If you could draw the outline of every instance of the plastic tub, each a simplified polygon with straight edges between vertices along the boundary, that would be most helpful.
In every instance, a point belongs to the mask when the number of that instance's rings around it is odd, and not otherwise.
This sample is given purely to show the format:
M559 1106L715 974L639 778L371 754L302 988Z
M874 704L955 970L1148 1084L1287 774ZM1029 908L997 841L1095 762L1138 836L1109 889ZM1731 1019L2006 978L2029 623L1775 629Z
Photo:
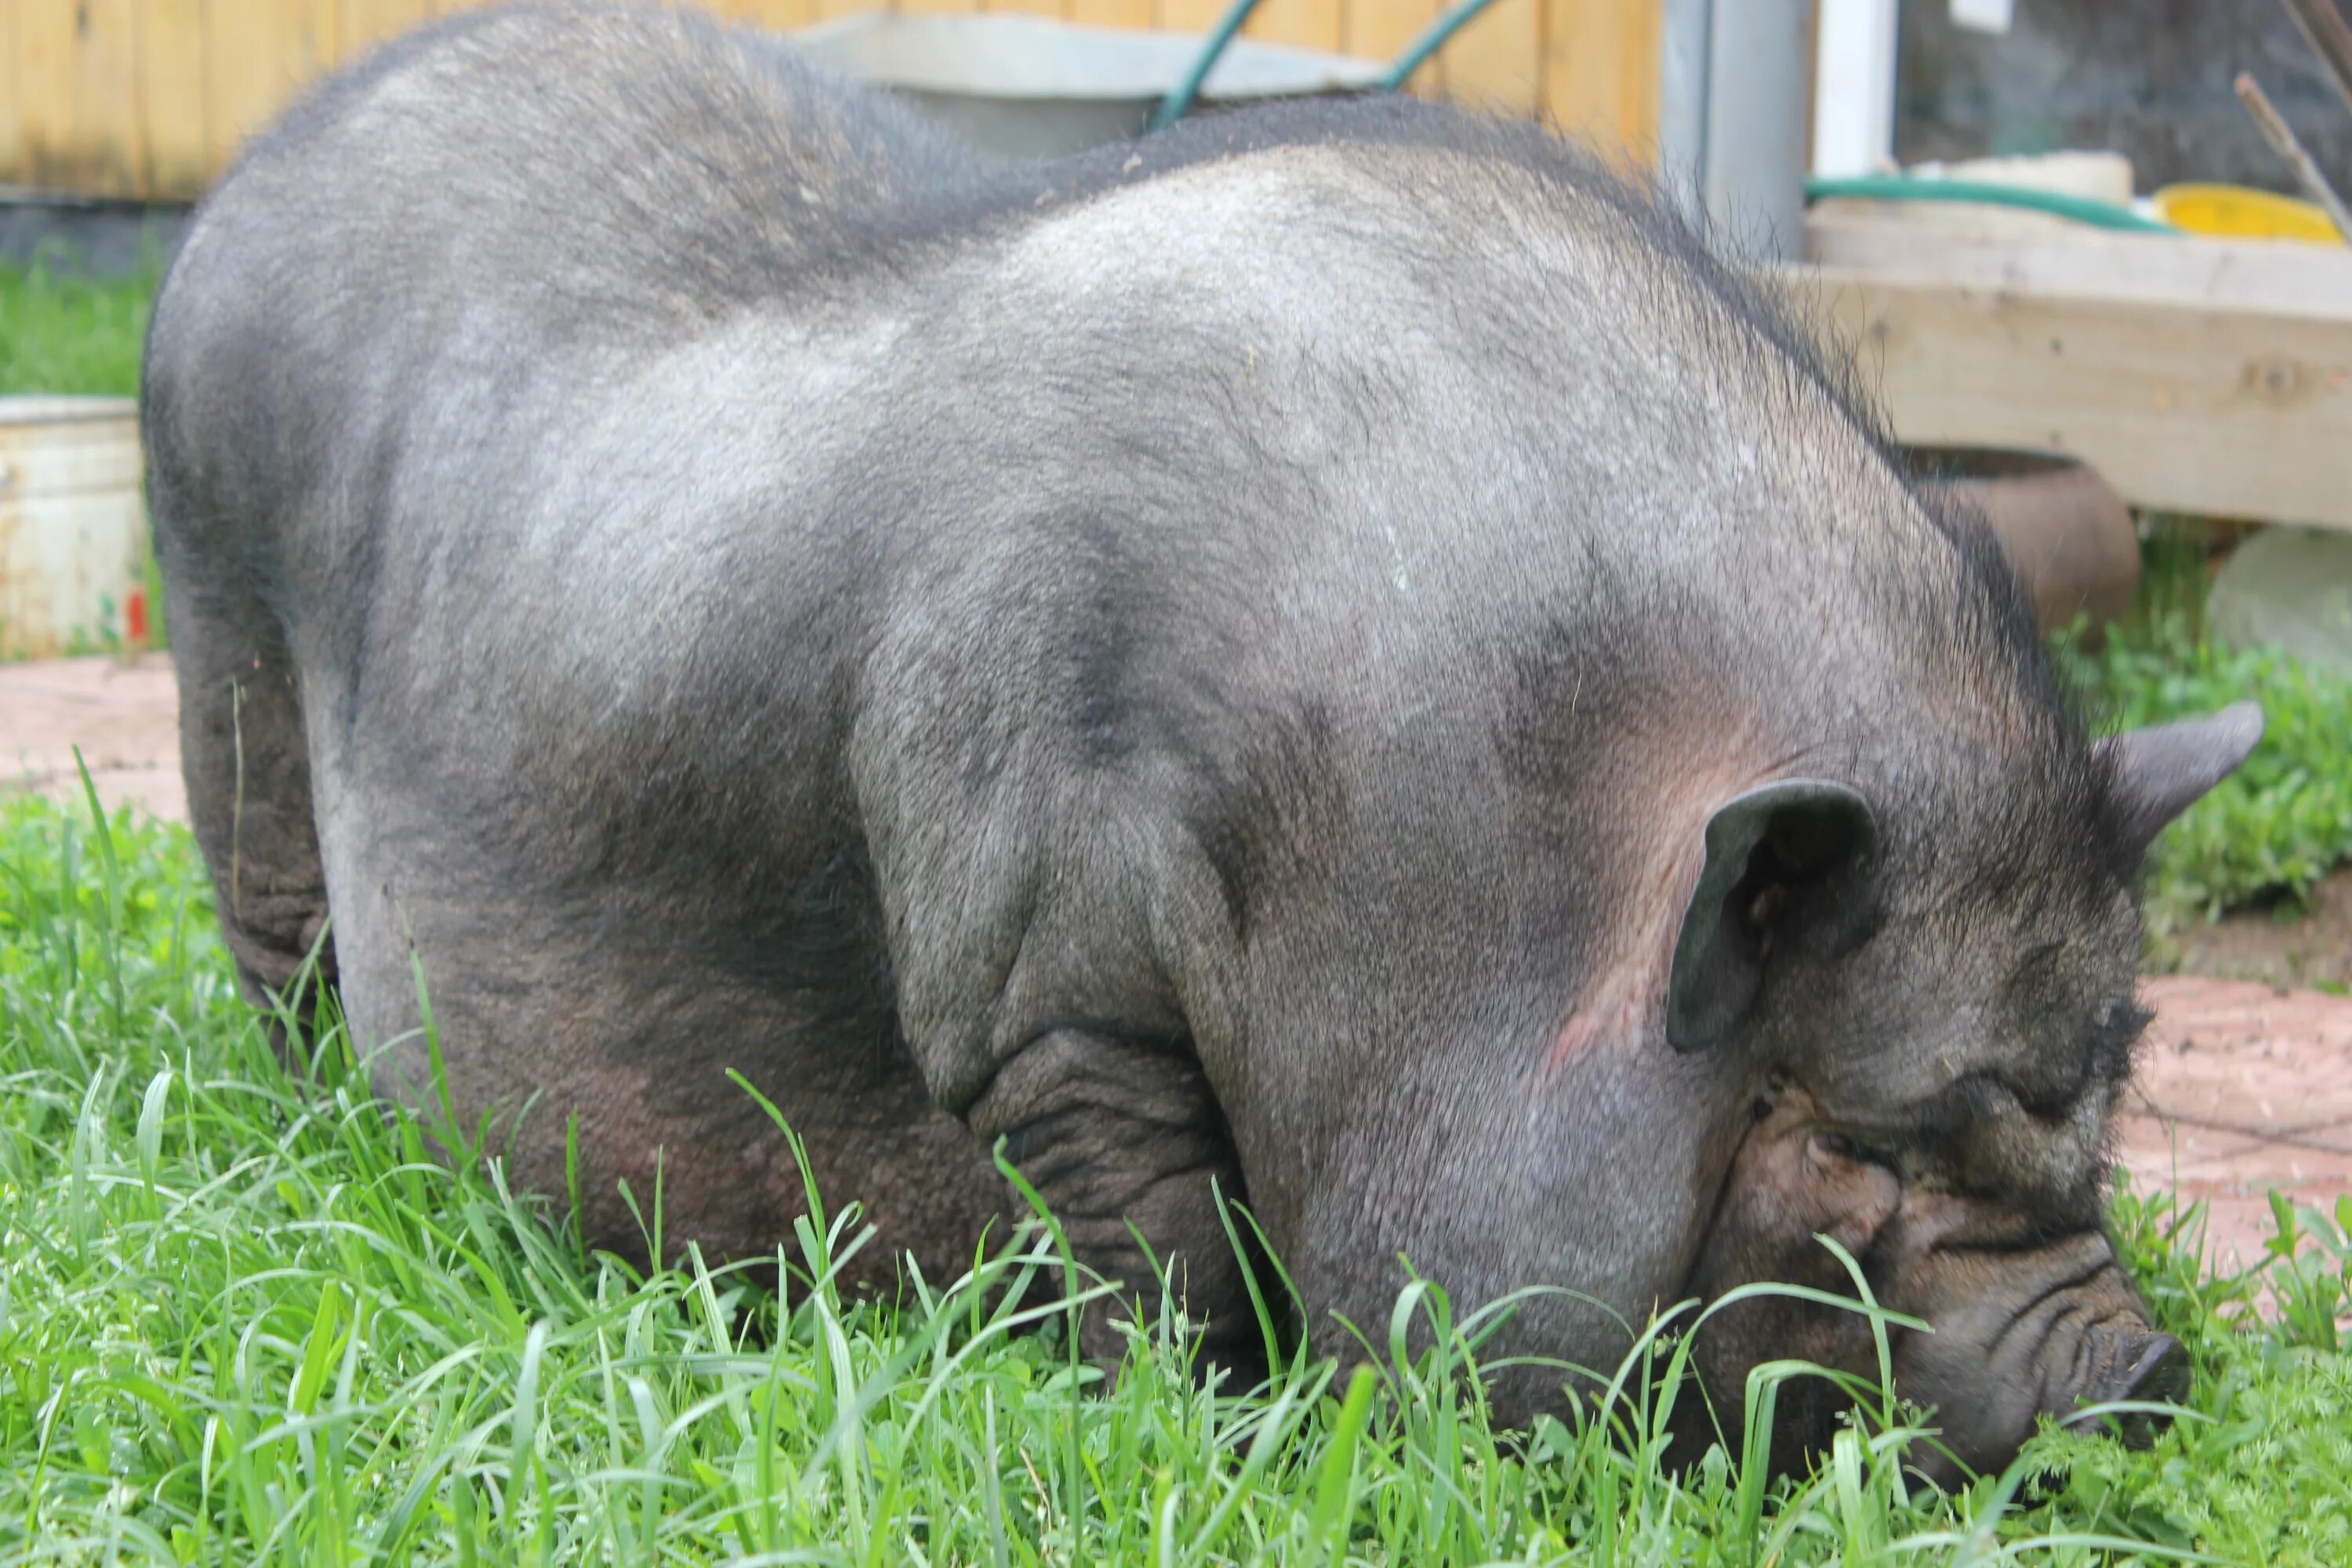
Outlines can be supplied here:
M0 397L0 658L53 657L144 639L143 567L147 530L136 407L132 399L92 397Z
M1181 82L1205 41L1201 36L1089 27L1018 14L932 15L868 12L789 34L793 45L822 64L896 92L977 147L1012 158L1049 158L1139 136L1163 96ZM1239 38L1231 42L1202 86L1202 108L1255 100L1364 91L1379 83L1386 68L1379 62Z

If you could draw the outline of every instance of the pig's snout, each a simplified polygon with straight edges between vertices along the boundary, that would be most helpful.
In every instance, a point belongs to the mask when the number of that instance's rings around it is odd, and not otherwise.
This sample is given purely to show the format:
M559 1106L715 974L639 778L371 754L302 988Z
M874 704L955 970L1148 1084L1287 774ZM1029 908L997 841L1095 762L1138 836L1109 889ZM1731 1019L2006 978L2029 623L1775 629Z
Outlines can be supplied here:
M1714 1298L1748 1281L1769 1280L1845 1293L1847 1275L1815 1237L1832 1236L1862 1262L1883 1305L1929 1324L1932 1332L1903 1331L1894 1339L1894 1386L1908 1401L1932 1409L1936 1439L1913 1452L1913 1464L1942 1485L2004 1467L2045 1417L2098 1431L2110 1420L2127 1444L2150 1443L2166 1423L2151 1411L2085 1417L2084 1407L2119 1402L2177 1403L2188 1393L2190 1363L2179 1343L2148 1324L2141 1300L2103 1230L2079 1222L2051 1238L2052 1217L1901 1174L1899 1157L1877 1155L1816 1118L1810 1100L1792 1090L1767 1108L1747 1131L1691 1283L1696 1294ZM1717 1402L1737 1402L1748 1373L1764 1358L1790 1358L1866 1375L1875 1370L1874 1338L1862 1315L1769 1295L1743 1301L1716 1315L1697 1335L1695 1363ZM1821 1384L1784 1388L1770 1460L1776 1470L1792 1468L1827 1447L1840 1405ZM1677 1436L1681 1451L1701 1448L1710 1434L1702 1423Z
M2091 1405L2116 1402L2178 1405L2189 1395L2192 1370L2186 1350L2169 1334L2145 1328L2110 1332L2094 1340L2095 1364L2084 1378L2084 1402ZM2133 1411L2113 1415L2126 1444L2143 1448L2170 1425L2169 1414L2158 1411ZM2097 1424L2096 1416L2077 1415L2063 1421L2068 1426L2089 1427Z
M2010 1462L2043 1416L2083 1429L2098 1431L2110 1419L2126 1443L2145 1447L2168 1425L2159 1412L2116 1413L2102 1419L2084 1408L2118 1401L2177 1404L2188 1394L2191 1366L2180 1343L2148 1325L2137 1292L2104 1234L2091 1230L2035 1248L1952 1247L1913 1256L1900 1271L1897 1296L1902 1308L1929 1322L1934 1332L1906 1334L1895 1353L1896 1385L1911 1400L1933 1407L1942 1452L1926 1446L1915 1461L1933 1478L1946 1485L1959 1479L1953 1459L1980 1474Z

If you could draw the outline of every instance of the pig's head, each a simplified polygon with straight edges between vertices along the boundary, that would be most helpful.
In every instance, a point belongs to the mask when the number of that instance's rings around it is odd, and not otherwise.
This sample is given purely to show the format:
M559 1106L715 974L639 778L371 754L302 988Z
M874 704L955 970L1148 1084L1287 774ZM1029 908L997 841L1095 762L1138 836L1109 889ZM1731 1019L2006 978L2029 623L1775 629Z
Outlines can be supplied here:
M2261 734L2261 711L2249 703L2204 719L2101 742L2072 787L1982 789L1978 819L1913 824L1898 843L1865 788L1827 780L1783 780L1725 800L1708 817L1702 869L1675 943L1666 1000L1666 1037L1677 1052L1748 1052L1772 1065L1729 1166L1688 1290L1709 1299L1748 1281L1802 1282L1849 1294L1849 1278L1815 1235L1833 1236L1859 1260L1880 1302L1930 1323L1933 1333L1895 1332L1896 1391L1934 1410L1943 1448L1975 1470L2004 1463L2045 1414L2063 1421L2088 1404L2175 1399L2186 1391L2187 1363L2179 1344L2151 1327L2102 1226L2109 1126L2145 1017L2133 1000L2139 929L2133 875L2155 834L2242 762ZM1860 1315L1768 1297L1726 1309L1697 1336L1697 1363L1715 1401L1737 1411L1748 1369L1783 1356L1864 1373L1874 1370L1873 1335ZM1787 1465L1826 1440L1839 1398L1817 1382L1786 1387L1774 1458ZM1926 1469L1948 1477L1949 1459L1930 1450L1918 1456Z
M1991 732L1907 756L1896 745L1822 748L1757 783L1699 758L1604 786L1633 805L1584 819L1538 789L1496 800L1465 789L1450 813L1412 782L1436 769L1405 739L1349 794L1303 792L1284 847L1300 861L1252 914L1246 1029L1200 1034L1259 1213L1302 1296L1307 1331L1329 1354L1352 1350L1343 1318L1376 1338L1397 1295L1400 1253L1467 1310L1535 1286L1487 1351L1496 1418L1517 1424L1614 1365L1652 1311L1764 1281L1854 1294L1822 1234L1849 1249L1880 1303L1933 1326L1891 1336L1897 1393L1932 1410L1944 1448L1977 1471L2006 1462L2045 1414L2064 1420L2088 1404L2177 1394L2187 1371L2178 1346L2153 1328L2104 1230L2107 1140L2145 1016L2136 1005L2141 865L2157 833L2242 761L2262 730L2252 707L2094 744L2060 704L2037 707L2038 737ZM1861 1313L1764 1296L1716 1313L1694 1342L1707 1403L1685 1397L1685 1439L1738 1438L1748 1371L1784 1358L1873 1376L1874 1336ZM1789 1464L1826 1445L1844 1402L1822 1379L1797 1379L1780 1393L1774 1458ZM1591 752L1539 739L1526 753L1582 763Z

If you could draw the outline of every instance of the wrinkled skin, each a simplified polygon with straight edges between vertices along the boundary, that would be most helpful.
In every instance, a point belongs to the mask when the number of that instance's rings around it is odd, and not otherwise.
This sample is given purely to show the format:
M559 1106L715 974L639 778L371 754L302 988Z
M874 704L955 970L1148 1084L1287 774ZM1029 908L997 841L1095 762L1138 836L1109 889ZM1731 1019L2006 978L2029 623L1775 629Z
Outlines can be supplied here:
M2022 1213L1954 1192L1946 1171L1894 1165L1853 1145L1801 1090L1776 1095L1744 1141L1691 1288L1706 1300L1753 1280L1781 1281L1851 1297L1845 1268L1813 1238L1826 1234L1860 1260L1881 1305L1933 1322L1936 1333L1892 1332L1896 1388L1938 1412L1938 1443L1916 1456L1922 1468L1940 1479L1957 1479L1954 1459L1976 1470L1999 1467L2041 1415L2110 1400L2175 1402L2186 1395L2187 1360L2177 1342L2145 1325L2135 1290L2094 1222L2053 1245L2039 1247ZM1874 1378L1879 1360L1866 1317L1768 1298L1730 1306L1700 1333L1696 1365L1710 1393L1727 1402L1731 1434L1748 1373L1768 1355ZM1776 1468L1798 1468L1832 1432L1843 1396L1810 1377L1783 1384ZM1702 1447L1718 1436L1707 1411L1693 1403L1680 1410L1682 1444Z
M2101 1232L2102 1145L2135 1037L2136 875L2151 837L2254 743L2252 713L2094 748L2052 681L2021 595L1984 527L1917 490L1803 333L1649 204L1547 136L1410 103L1318 104L1218 118L1060 166L994 170L770 44L657 7L471 11L341 77L250 150L198 213L156 308L142 396L193 816L243 981L257 1000L289 985L315 942L385 1098L433 1104L412 962L426 978L460 1121L495 1114L517 1186L561 1194L575 1120L585 1229L601 1246L642 1247L620 1186L666 1193L665 1236L719 1258L769 1256L803 1204L799 1173L737 1069L803 1134L824 1191L863 1201L879 1234L851 1283L887 1290L899 1254L947 1279L1014 1207L989 1152L1000 1137L1095 1270L1143 1288L1147 1239L1220 1356L1258 1341L1212 1186L1246 1200L1299 1289L1295 1331L1339 1356L1394 1302L1405 1255L1462 1307L1546 1286L1496 1349L1605 1370L1653 1307L1770 1278L1844 1287L1812 1234L1843 1239L1887 1302L1936 1325L1897 1343L1898 1373L1971 1466L1998 1462L2048 1413L2173 1375ZM1759 1305L1728 1312L1700 1339L1708 1387L1736 1406L1746 1367L1792 1353L1862 1365L1849 1316ZM1522 1366L1493 1380L1504 1420L1559 1406L1573 1374ZM1791 1456L1825 1440L1832 1408L1793 1400L1778 1436Z

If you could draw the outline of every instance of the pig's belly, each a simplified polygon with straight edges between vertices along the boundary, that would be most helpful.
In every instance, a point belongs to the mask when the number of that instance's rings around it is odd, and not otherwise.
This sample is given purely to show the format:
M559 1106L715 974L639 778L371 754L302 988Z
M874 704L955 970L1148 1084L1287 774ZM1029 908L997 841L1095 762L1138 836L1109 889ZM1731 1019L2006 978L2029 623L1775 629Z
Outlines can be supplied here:
M414 1111L446 1152L446 1110L471 1141L490 1118L489 1149L507 1157L509 1182L569 1211L567 1149L576 1121L578 1198L590 1243L645 1261L658 1179L665 1257L695 1241L709 1261L772 1256L807 1206L803 1179L776 1123L729 1074L738 1072L772 1102L804 1142L827 1210L857 1201L878 1230L852 1275L857 1284L890 1286L900 1251L911 1251L929 1279L951 1279L967 1268L984 1226L1009 1214L1006 1189L977 1139L930 1102L882 997L862 1006L756 983L698 956L743 943L745 932L694 930L726 910L688 911L667 922L616 914L621 900L587 893L556 903L486 871L461 836L436 856L401 804L356 788L321 804L323 851L342 1005L378 1096ZM418 999L419 967L443 1066L437 1078ZM776 932L777 942L806 941L809 933Z

